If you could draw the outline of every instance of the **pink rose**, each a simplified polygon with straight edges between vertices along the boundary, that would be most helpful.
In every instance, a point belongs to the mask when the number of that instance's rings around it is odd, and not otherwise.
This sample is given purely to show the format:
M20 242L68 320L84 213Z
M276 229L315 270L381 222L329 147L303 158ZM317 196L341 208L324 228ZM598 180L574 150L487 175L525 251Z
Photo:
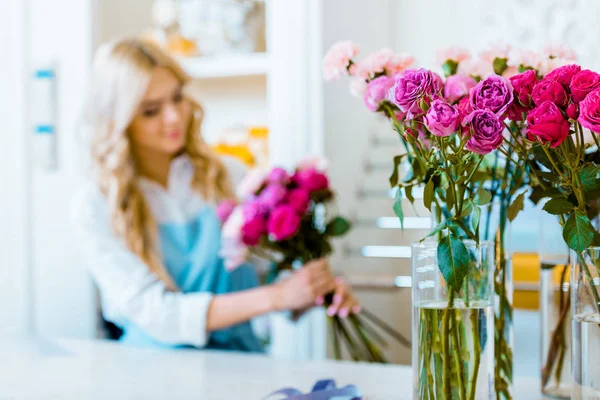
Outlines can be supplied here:
M529 114L527 118L527 137L530 141L537 142L544 144L549 143L552 148L559 146L569 134L570 125L563 115L560 109L552 101L546 101L539 106L533 109Z
M273 208L283 200L287 192L285 187L279 184L270 184L264 189L263 189L258 198L259 202L269 208Z
M518 100L522 106L528 107L533 106L532 100L531 96L534 88L538 82L537 76L534 70L527 70L523 72L510 78L510 81L513 87L515 96Z
M223 201L218 205L216 212L218 217L221 222L226 222L228 218L229 218L236 206L236 202L232 199L228 199Z
M567 60L575 61L577 58L576 53L571 49L565 46L561 45L549 45L544 48L544 54L549 58L559 58Z
M496 150L502 144L503 138L502 133L505 127L496 114L489 110L475 110L463 120L463 125L469 127L470 133L470 137L465 146L469 150L476 153L484 155Z
M545 78L554 80L559 82L565 89L569 89L574 76L581 71L581 67L576 64L570 64L554 69L547 74Z
M524 117L523 118L523 114L528 112L531 108L530 107L522 106L519 102L515 100L508 108L507 111L507 116L510 120L518 122L523 121Z
M269 182L272 183L286 184L289 180L289 176L286 170L282 168L276 167L277 168L273 168L269 174L268 179Z
M552 79L544 78L535 86L531 95L535 105L540 105L546 101L550 101L562 108L567 106L569 98L563 86L558 82Z
M487 62L481 59L469 59L471 60L464 61L459 64L457 71L458 74L468 75L473 77L477 77L484 78L494 73L492 63Z
M437 55L437 59L439 64L445 64L448 60L457 62L458 63L471 59L471 53L467 49L460 47L449 47L438 50Z
M580 102L584 100L587 94L600 87L600 74L597 73L590 70L582 70L574 75L571 82L570 87L573 99L576 102Z
M266 221L262 218L257 216L245 222L242 228L242 241L245 245L250 246L256 246L259 242L261 236L267 233L267 226Z
M310 196L308 192L304 189L300 188L296 188L291 190L286 196L285 203L289 205L296 210L299 214L303 214L307 211L309 204L310 200Z
M288 239L295 235L300 225L301 219L294 208L288 205L279 205L270 215L268 222L268 231L270 235L272 235L275 240L280 241Z
M470 102L473 109L487 110L491 111L499 116L503 115L513 100L513 88L509 80L497 75L492 74L480 82L470 90Z
M460 116L458 111L451 105L441 100L434 100L425 117L425 124L433 135L442 137L450 135L456 131L459 125Z
M394 85L395 79L387 76L379 76L373 80L369 83L365 94L364 99L365 104L369 110L374 112L378 109L381 102L385 100L390 89Z
M356 43L349 41L342 41L333 45L323 58L323 75L325 80L334 80L348 74L347 70L351 60L359 54L359 47Z
M267 205L262 202L257 198L246 202L242 205L243 213L244 220L249 220L258 217L264 217L268 213L269 209Z
M512 49L511 45L505 44L497 44L489 49L481 52L478 57L488 63L492 64L496 58L505 59L509 59L509 54Z
M512 66L508 66L504 72L502 74L503 77L506 78L510 78L519 74L519 71L517 67Z
M470 101L468 97L463 97L458 103L456 107L457 111L459 112L460 118L461 121L473 111Z
M468 95L469 91L472 87L476 86L477 82L471 76L459 74L455 74L448 77L446 80L444 88L444 97L451 102L457 101L461 98Z
M533 68L538 70L544 59L547 59L547 57L532 51L528 51L516 49L510 51L507 64L509 66L529 68Z
M567 117L573 120L578 120L580 113L580 108L579 104L575 103L570 103L566 110Z
M302 170L297 170L292 179L292 180L296 182L299 187L304 189L312 193L312 192L328 188L329 184L327 176L313 168Z
M578 120L581 125L591 131L596 133L600 133L600 89L596 89L587 95L587 96L580 104L580 114Z
M426 98L436 95L442 90L443 82L440 76L429 70L422 68L418 70L407 70L397 78L395 84L390 90L387 99L397 106L402 111L406 113L406 119L412 119L418 114L422 112L420 108L420 102Z

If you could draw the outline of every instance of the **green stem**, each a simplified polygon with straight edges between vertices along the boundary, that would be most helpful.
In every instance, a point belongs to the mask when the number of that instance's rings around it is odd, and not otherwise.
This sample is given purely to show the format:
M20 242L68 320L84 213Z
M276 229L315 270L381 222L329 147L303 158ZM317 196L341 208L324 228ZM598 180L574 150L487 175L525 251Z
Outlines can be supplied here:
M454 358L456 365L458 380L460 396L461 399L467 399L466 394L466 388L464 379L465 375L464 366L462 358L462 352L460 346L458 327L457 323L459 319L456 314L460 312L459 310L452 310L455 314L452 320L452 343L454 350L455 357Z
M451 287L450 290L449 299L447 308L444 313L443 320L442 336L443 344L443 365L444 367L443 380L444 398L448 400L452 399L451 376L452 376L451 363L451 350L449 341L450 337L449 329L450 323L450 315L453 311L454 291Z
M476 386L480 364L481 350L480 342L479 337L479 332L478 309L471 309L470 312L471 328L473 343L473 348L474 358L473 367L471 375L469 382L469 400L475 400L476 390Z

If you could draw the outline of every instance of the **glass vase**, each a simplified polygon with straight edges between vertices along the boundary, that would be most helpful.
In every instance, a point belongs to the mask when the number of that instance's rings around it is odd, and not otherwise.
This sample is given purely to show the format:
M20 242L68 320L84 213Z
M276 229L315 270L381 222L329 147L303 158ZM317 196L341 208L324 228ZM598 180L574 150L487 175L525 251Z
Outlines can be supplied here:
M468 240L463 241L469 253L470 264L460 292L453 291L447 284L438 267L437 252L437 241L432 240L412 244L413 298L413 398L418 399L444 400L459 399L494 399L494 320L493 301L494 246L492 242L481 242L478 246L474 241Z
M541 391L546 396L561 399L569 399L571 394L571 332L570 325L571 317L570 278L569 269L570 259L569 250L562 236L562 228L557 217L543 212L540 217L540 245L539 249L540 267L540 298L541 346Z
M600 399L600 247L591 247L583 251L579 257L572 251L571 256L571 298L573 314L572 323L572 373L573 383L572 400L585 400Z

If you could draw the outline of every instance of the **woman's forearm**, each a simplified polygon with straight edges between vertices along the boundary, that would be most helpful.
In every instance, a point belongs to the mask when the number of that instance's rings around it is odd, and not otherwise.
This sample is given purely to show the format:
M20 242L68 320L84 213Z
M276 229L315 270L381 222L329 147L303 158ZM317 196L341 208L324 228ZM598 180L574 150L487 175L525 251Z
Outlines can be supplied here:
M206 328L208 332L222 329L245 322L255 317L278 309L275 286L270 285L248 290L220 295L216 295L212 300L208 308Z

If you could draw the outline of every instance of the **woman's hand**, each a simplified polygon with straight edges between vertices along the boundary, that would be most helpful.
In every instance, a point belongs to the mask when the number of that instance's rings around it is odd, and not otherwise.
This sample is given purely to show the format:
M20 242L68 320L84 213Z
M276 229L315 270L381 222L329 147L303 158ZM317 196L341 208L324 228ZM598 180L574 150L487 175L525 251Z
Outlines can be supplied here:
M330 270L329 265L326 259L320 259L307 264L282 281L272 286L274 308L277 310L303 310L316 304L318 300L337 289L338 284Z
M333 299L333 304L328 307L327 312L328 316L333 316L337 314L339 317L346 318L351 313L360 313L360 304L351 291L350 287L344 282L343 278L336 278L336 287ZM321 297L316 300L317 305L322 305L325 299Z

